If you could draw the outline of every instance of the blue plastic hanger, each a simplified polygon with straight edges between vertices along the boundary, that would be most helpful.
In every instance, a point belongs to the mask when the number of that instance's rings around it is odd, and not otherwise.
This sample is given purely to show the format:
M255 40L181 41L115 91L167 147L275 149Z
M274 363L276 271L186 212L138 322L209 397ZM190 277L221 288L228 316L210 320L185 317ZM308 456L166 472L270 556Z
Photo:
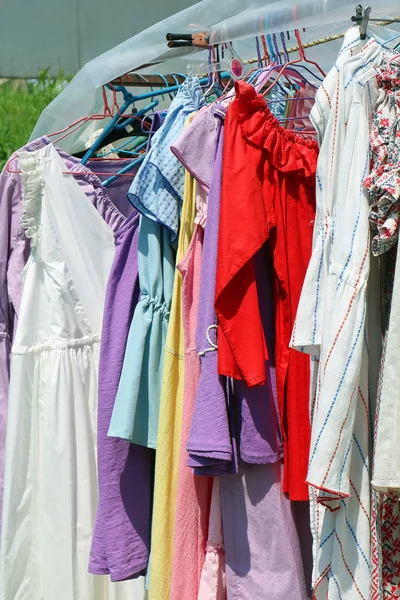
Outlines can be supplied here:
M119 123L121 116L130 106L134 104L136 97L126 90L125 86L116 86L114 89L123 93L124 98L124 102L119 112L114 116L83 157L81 162L84 166L96 152L102 146L103 142L111 131L115 129L123 129L134 122L138 118L154 108L159 104L159 100L154 100L144 108L140 110L131 118L124 119L123 123Z
M134 168L142 163L145 157L145 153L143 155L136 159L131 163L127 165L123 168L115 175L112 176L103 182L103 187L106 187L118 179L118 175L120 174L124 174L128 172Z
M107 157L109 154L116 153L122 150L127 146L132 143L132 139L130 138L117 147L113 147L112 149L97 155L98 158ZM124 150L124 153L132 156L136 156L139 150L145 148L148 143L148 138L147 138L134 147L128 150Z
M399 33L388 40L385 41L380 38L378 43L384 47L389 43L400 37L400 33ZM374 38L377 42L378 41L377 38L379 36L374 36ZM395 47L397 47L396 45Z
M274 33L271 40L271 34L267 34L266 38L268 45L271 59L278 64L265 67L266 73L281 69L282 65L280 61L281 57L278 46L276 36ZM324 79L312 71L305 65L300 64L296 64L287 68L287 73L291 71L302 78L305 83L316 89L319 86L317 86L306 78L303 74L296 69L300 68L303 69L309 73L314 78L320 81ZM289 54L286 46L284 33L281 31L281 37L285 61L288 62L289 58ZM253 74L249 80L250 84L261 74L262 70L261 69ZM278 81L276 85L280 85Z
M127 107L133 102L146 99L153 98L158 95L162 95L166 93L174 92L178 91L182 84L177 84L177 85L135 96L129 94L123 86L118 86L114 88L118 91L126 92L129 96L122 107L120 112L122 113L125 104L130 101ZM126 166L117 173L103 182L103 187L106 187L118 178L118 174L125 174L140 164L144 159L145 155L142 155ZM82 164L87 154L90 156L86 159L86 162L101 145L102 141L107 133L106 128L93 145L82 160ZM158 102L156 99L151 104L142 109L135 114L136 118L143 115L154 107ZM219 76L223 79L231 79L231 74L227 72L222 72ZM108 127L108 132L112 129L117 121L114 116ZM199 81L199 85L206 85L209 78L204 78ZM116 115L119 120L120 116Z

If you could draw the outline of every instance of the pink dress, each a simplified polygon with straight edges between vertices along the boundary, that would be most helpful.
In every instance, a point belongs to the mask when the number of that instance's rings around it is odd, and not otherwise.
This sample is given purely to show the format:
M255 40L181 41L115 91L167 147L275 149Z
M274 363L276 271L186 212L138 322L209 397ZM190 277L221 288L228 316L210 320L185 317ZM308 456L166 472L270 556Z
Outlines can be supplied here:
M209 477L195 476L187 464L187 452L186 448L190 430L194 405L200 373L200 362L196 348L196 332L200 285L201 264L206 208L203 191L198 185L196 227L190 245L184 258L177 266L182 276L182 310L185 354L184 359L184 388L183 413L178 480L171 586L170 591L170 600L197 600L199 586L206 550L213 479Z
M214 478L211 504L209 526L208 539L205 558L199 586L198 600L225 600L226 596L225 557L222 526L222 513L220 483L220 477Z

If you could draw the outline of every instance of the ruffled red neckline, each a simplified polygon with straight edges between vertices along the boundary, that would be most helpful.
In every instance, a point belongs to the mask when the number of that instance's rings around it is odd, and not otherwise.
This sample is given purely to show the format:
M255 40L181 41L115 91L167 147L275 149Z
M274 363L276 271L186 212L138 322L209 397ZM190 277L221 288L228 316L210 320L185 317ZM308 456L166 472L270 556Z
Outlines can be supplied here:
M272 163L280 170L284 172L293 171L300 171L306 177L315 175L319 147L316 141L305 139L293 132L282 127L278 120L271 112L267 105L263 96L257 93L253 86L243 81L235 82L236 99L238 114L243 133L247 140L254 145L268 150Z

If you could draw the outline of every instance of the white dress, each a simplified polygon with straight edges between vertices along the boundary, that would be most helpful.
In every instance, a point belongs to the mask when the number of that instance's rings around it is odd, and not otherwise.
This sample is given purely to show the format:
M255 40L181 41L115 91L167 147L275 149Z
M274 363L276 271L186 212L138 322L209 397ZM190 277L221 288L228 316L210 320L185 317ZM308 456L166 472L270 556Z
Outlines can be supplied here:
M1 600L137 600L143 598L143 581L109 584L109 578L88 574L88 562L97 500L96 438L97 406L97 386L102 315L107 281L114 253L113 233L72 176L63 174L66 167L53 145L49 145L34 152L20 152L19 159L24 195L22 224L31 242L31 254L24 273L24 283L18 327L12 351L6 450L3 519L0 559Z
M311 527L313 535L313 600L368 600L371 586L371 568L370 445L379 360L372 349L379 338L379 313L374 311L375 304L373 294L377 282L371 281L368 194L362 183L368 171L369 129L378 93L374 65L379 64L383 50L373 39L359 49L358 28L352 28L346 35L337 62L318 90L311 116L319 134L320 148L317 170L317 212L313 253L301 295L291 346L313 355L312 388L315 392L311 404L312 430L307 480L310 485ZM371 290L366 287L370 280Z

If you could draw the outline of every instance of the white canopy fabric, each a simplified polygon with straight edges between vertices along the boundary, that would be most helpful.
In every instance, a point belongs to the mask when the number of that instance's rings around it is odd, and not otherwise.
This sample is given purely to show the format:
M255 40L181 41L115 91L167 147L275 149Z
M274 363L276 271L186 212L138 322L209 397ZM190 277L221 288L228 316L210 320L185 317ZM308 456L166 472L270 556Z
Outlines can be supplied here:
M154 25L99 56L85 65L62 92L43 110L30 139L62 129L80 118L102 110L101 86L124 73L139 69L144 65L155 64L146 67L145 72L185 72L195 63L204 62L203 71L207 64L207 53L185 48L168 50L165 37L168 32L177 33L207 31L212 42L234 41L234 48L242 59L256 56L254 39L256 35L306 28L306 32L301 33L303 43L345 31L351 24L350 18L354 14L357 2L346 0L202 0L196 4ZM323 68L328 69L334 62L341 40L310 49L310 57L315 56ZM400 16L399 0L371 0L371 17L382 18ZM62 140L62 147L71 152L82 146L82 140L88 137L88 128L99 128L99 123L93 122ZM297 45L293 34L287 46Z

